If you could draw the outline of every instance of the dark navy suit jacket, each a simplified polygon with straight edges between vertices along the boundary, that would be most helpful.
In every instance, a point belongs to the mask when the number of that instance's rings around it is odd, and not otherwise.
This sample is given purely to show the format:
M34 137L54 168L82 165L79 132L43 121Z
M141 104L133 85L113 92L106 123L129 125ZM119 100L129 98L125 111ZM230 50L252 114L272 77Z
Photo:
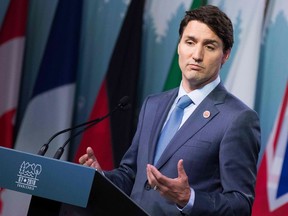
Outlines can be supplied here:
M195 190L195 201L190 215L241 216L251 215L251 210L254 199L254 188L256 179L258 155L260 148L260 131L258 115L226 90L221 82L200 104L172 139L156 165L160 172L168 177L177 178L177 164L180 159L184 159L184 168L188 177L190 186ZM153 159L158 138L164 122L178 92L178 88L162 93L147 97L143 104L139 117L137 129L132 144L122 159L120 167L104 174L110 179L149 213L156 216L167 215L181 215L175 204L164 198L147 183L146 168L147 163L153 164ZM205 118L202 113L209 110L210 116Z

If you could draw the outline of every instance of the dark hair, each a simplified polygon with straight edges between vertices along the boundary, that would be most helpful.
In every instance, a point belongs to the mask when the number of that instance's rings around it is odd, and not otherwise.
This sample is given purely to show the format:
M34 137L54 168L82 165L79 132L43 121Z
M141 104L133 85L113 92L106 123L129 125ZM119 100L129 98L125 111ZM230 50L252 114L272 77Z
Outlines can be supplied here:
M205 24L221 39L224 45L224 51L228 51L227 50L232 48L234 40L233 39L233 28L231 20L228 17L225 13L221 11L218 7L210 5L206 5L190 11L186 11L186 14L182 20L180 24L179 31L179 41L181 40L183 32L186 27L190 21L195 20L196 20Z

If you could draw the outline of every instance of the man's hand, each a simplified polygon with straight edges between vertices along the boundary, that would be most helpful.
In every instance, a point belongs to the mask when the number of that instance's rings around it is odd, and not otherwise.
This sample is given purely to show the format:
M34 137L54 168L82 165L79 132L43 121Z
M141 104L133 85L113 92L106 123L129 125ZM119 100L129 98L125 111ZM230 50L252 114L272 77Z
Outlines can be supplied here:
M178 177L173 179L167 177L162 174L152 165L148 164L147 167L147 176L149 184L155 189L163 196L167 199L175 203L180 207L183 208L188 202L190 198L191 192L191 191L188 180L188 176L187 176L183 166L183 161L184 160L180 159L177 165L178 173Z
M97 158L95 156L93 149L90 147L88 147L86 151L86 154L82 155L79 159L79 163L83 165L91 167L96 169L101 172L102 170L100 165L97 160Z

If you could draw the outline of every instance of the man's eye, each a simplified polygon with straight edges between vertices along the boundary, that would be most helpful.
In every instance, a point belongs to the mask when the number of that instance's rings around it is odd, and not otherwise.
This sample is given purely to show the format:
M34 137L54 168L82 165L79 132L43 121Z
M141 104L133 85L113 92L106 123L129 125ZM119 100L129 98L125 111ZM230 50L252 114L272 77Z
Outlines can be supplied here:
M192 42L194 41L186 41L186 44L191 45L195 44Z
M210 45L206 46L207 49L212 51L216 49L212 46L208 46Z

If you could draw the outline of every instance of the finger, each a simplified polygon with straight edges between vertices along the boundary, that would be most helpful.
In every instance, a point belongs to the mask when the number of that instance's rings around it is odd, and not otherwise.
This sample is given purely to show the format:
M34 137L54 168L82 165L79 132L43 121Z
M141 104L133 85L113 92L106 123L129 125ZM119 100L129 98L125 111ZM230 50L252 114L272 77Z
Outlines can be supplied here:
M166 176L161 173L156 167L152 165L148 165L148 177L149 183L154 189L154 186L157 186L157 190L160 192L161 192L163 188L167 188L170 184L171 179L170 179Z
M154 178L157 183L158 184L165 185L169 184L169 182L171 179L161 173L155 166L151 165L150 164L151 173L153 178L153 180Z
M91 147L87 147L86 152L87 153L83 155L78 159L80 160L78 160L80 164L84 165L84 164L89 166L92 165L86 162L90 159L90 158L94 160L95 160L95 157L93 149Z
M161 172L159 172L159 171L155 166L151 165L149 165L150 176L152 180L154 180L159 181L159 180L162 176Z
M87 147L86 151L88 156L88 162L86 162L87 165L96 169L99 171L102 171L102 169L96 157L92 148L91 147Z
M95 158L95 155L93 149L91 147L87 147L86 152L89 158Z
M101 168L98 162L97 161L93 161L90 166L91 167L92 167L98 170L101 170Z
M178 172L178 177L181 177L179 178L183 177L187 176L187 175L185 171L183 163L183 159L180 159L178 162L177 166Z
M147 164L146 168L147 178L150 185L152 184L152 181L153 175L151 171L151 165L149 164Z
M94 160L90 158L89 157L83 165L91 167L94 162Z
M86 154L85 154L81 156L78 161L79 161L79 163L83 165L87 160L88 159L88 155Z
M160 183L159 185L159 183L152 172L152 170L154 166L153 166L149 164L148 164L146 169L147 171L147 178L150 185L154 190L159 190Z

